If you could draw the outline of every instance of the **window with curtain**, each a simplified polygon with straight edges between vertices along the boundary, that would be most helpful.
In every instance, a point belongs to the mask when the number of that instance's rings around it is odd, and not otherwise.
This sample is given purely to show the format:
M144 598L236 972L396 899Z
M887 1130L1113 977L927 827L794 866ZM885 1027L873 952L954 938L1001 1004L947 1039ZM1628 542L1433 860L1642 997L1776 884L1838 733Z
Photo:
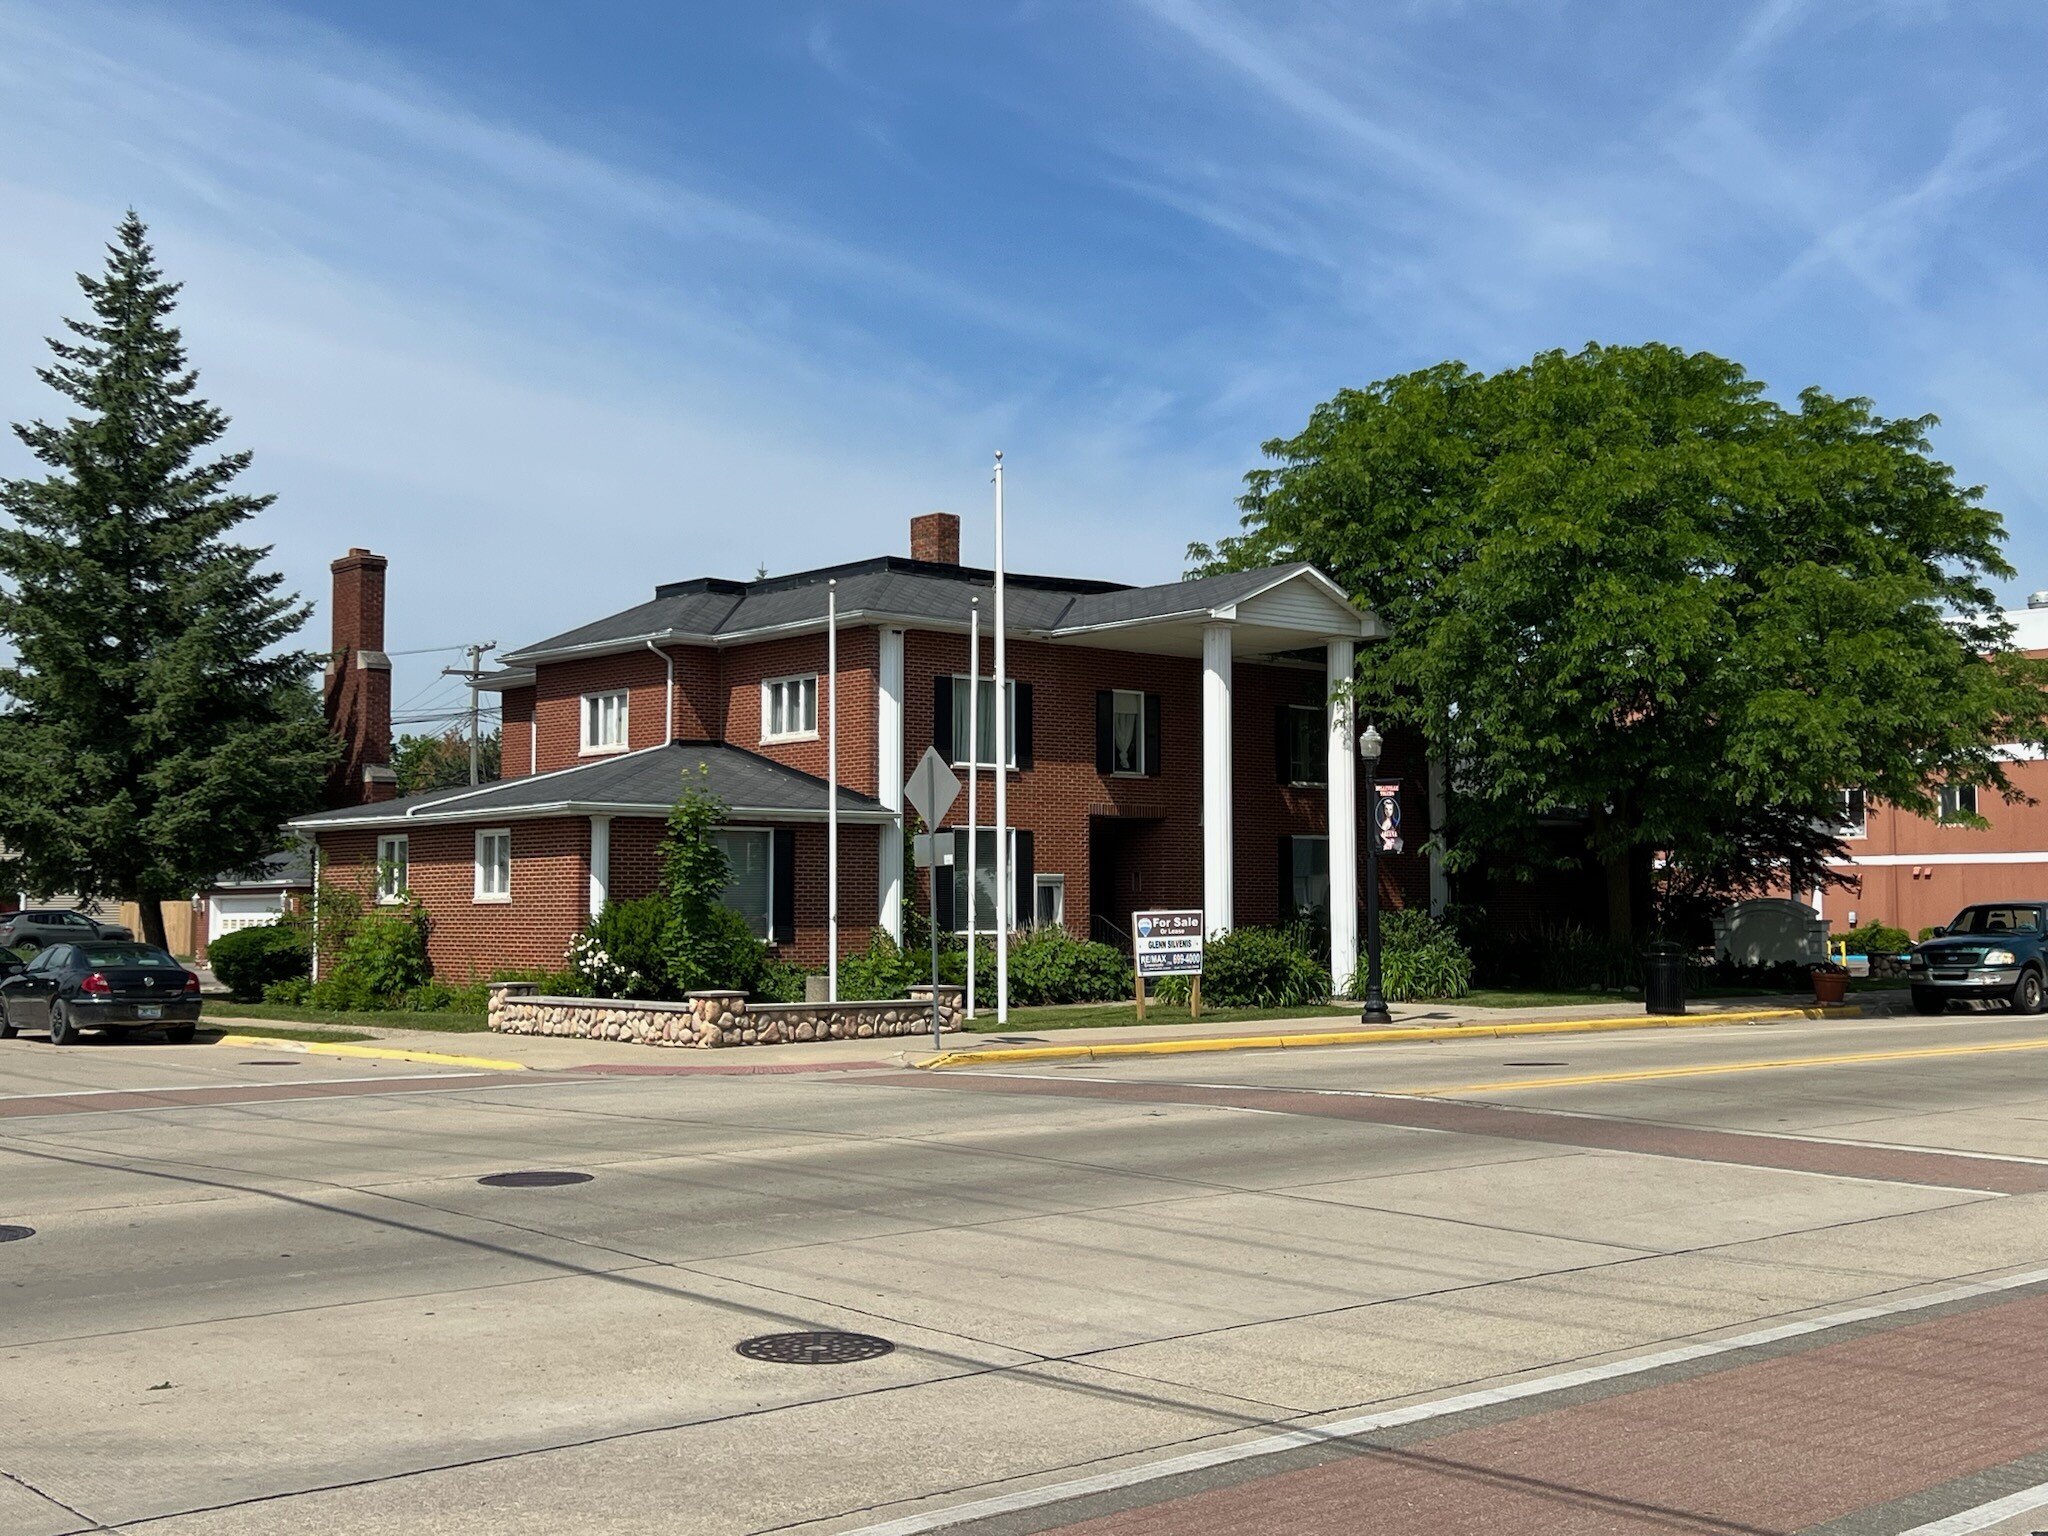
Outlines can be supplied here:
M767 680L762 684L762 741L815 738L818 732L818 677L814 674Z
M376 889L378 902L387 904L401 902L407 893L409 877L409 844L407 835L385 835L378 838Z
M1293 836L1288 839L1290 856L1288 895L1289 910L1282 916L1303 912L1328 913L1330 904L1329 851L1327 838L1320 836Z
M1321 707L1292 705L1285 707L1282 727L1285 739L1285 766L1286 782L1297 785L1321 785L1327 783L1328 771L1327 747L1324 734L1325 712Z
M510 899L510 829L481 830L476 834L474 898L479 901L504 901Z
M1977 812L1977 787L1973 785L1944 785L1939 792L1939 815L1941 820L1952 820L1964 816L1974 816Z
M772 936L774 884L771 832L765 829L727 829L716 831L712 837L729 862L729 880L721 898L724 905L741 914L756 937L766 940Z
M1113 694L1111 719L1112 771L1118 774L1141 775L1146 773L1149 765L1145 761L1145 701L1143 692L1116 690Z
M595 752L623 749L627 743L628 692L622 690L584 695L582 700L584 724L582 751Z
M973 744L971 760L977 767L992 767L995 762L995 687L993 678L981 678L975 684L978 691L978 718L974 721L978 738ZM953 677L953 734L952 759L957 766L970 762L969 726L970 720L970 678ZM1006 686L1010 712L1006 745L1009 767L1017 765L1016 684L1013 679Z

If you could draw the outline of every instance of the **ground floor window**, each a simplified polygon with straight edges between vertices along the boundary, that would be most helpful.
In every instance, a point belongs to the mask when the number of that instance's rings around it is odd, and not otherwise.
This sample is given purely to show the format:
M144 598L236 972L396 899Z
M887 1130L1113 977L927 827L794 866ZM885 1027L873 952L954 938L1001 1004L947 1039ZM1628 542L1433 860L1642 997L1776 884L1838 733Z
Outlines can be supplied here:
M1060 874L1041 874L1036 877L1034 924L1041 927L1061 926L1064 922L1065 875Z
M722 899L725 905L741 914L756 937L769 941L774 935L776 884L772 833L767 829L722 829L713 834L714 841L727 858L730 874Z
M1282 839L1282 874L1283 918L1299 913L1312 912L1327 916L1330 903L1329 852L1327 836L1291 836Z
M950 863L934 872L939 882L940 926L955 933L966 933L971 918L977 933L993 933L997 930L996 833L992 827L973 831L974 889L970 908L968 884L970 833L965 829L952 830ZM1009 833L1009 858L1012 880L1011 922L1018 927L1029 926L1035 919L1037 897L1033 857L1034 834L1014 827Z
M388 835L377 838L376 898L380 904L401 903L408 890L409 868L408 837L404 835Z
M475 840L474 900L481 902L502 902L510 900L511 836L509 829L478 830Z

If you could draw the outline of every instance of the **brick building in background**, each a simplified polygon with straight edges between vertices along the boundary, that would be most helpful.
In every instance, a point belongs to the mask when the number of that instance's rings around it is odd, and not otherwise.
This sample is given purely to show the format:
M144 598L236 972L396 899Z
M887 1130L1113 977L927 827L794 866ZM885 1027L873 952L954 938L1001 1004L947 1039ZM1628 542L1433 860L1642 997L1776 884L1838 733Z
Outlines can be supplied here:
M979 895L967 899L965 792L945 822L954 858L935 871L942 924L993 923L992 573L959 564L959 519L939 513L912 521L911 554L748 582L701 578L659 586L650 601L505 655L507 669L483 680L502 697L502 781L387 801L374 792L380 760L366 749L346 772L366 786L360 802L299 820L335 873L412 892L428 909L436 971L452 980L514 966L558 966L581 924L607 900L651 892L663 821L687 774L699 771L731 810L724 841L736 875L727 899L788 959L817 966L826 955L826 583L837 582L841 950L863 948L871 925L899 933L907 880L921 907L931 893L904 863L903 780L929 743L959 767L980 761ZM1276 921L1302 905L1337 910L1340 954L1357 901L1364 809L1348 727L1328 705L1332 680L1350 677L1354 646L1383 634L1379 621L1313 567L1298 564L1153 587L1024 575L1007 577L1012 762L1007 766L1016 916L1125 944L1132 909L1204 906L1213 928ZM337 565L337 660L328 691L332 718L368 721L375 715L381 656L381 559L356 550ZM1420 753L1396 736L1381 775L1401 779L1409 846L1420 849L1433 819ZM1418 852L1382 861L1383 893L1393 905L1441 900L1441 884ZM967 632L978 601L982 629L980 742L968 742ZM353 630L343 635L343 568L360 584Z
M2032 748L2007 748L2008 772L2015 786L2037 803L2009 804L1996 794L1965 786L1944 792L1941 810L1948 816L1970 811L1989 823L1987 830L1945 823L1850 795L1844 809L1850 860L1831 868L1860 882L1860 887L1803 893L1840 931L1872 920L1903 929L1912 936L1929 927L1945 924L1966 904L1991 901L2048 901L2048 768ZM2048 655L2048 594L2036 594L2027 608L2005 614L2014 629L2013 646L2033 656Z
M325 798L329 807L337 807L389 800L396 795L396 774L392 767L391 661L384 648L386 557L353 547L332 565L331 648L325 672L323 694L328 730L343 746L329 777Z

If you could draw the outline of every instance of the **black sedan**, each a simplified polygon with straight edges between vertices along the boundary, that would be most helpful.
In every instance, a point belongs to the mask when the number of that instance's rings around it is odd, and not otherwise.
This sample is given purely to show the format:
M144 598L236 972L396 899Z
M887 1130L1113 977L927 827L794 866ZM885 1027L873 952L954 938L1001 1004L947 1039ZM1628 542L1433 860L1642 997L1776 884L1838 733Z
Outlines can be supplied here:
M182 1044L193 1039L201 1008L200 979L163 950L133 942L56 943L37 952L25 965L0 981L0 1040L24 1029L46 1031L53 1045L74 1044L82 1029L98 1029L115 1035L138 1029L161 1029L169 1041Z

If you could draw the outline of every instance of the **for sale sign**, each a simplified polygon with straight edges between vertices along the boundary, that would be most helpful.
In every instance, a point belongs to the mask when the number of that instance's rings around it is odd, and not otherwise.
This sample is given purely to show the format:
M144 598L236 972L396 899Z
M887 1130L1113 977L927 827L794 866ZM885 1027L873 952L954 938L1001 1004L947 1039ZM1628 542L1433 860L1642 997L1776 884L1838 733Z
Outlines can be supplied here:
M1201 974L1203 966L1204 923L1202 910L1137 912L1133 914L1134 957L1137 977L1144 978Z

